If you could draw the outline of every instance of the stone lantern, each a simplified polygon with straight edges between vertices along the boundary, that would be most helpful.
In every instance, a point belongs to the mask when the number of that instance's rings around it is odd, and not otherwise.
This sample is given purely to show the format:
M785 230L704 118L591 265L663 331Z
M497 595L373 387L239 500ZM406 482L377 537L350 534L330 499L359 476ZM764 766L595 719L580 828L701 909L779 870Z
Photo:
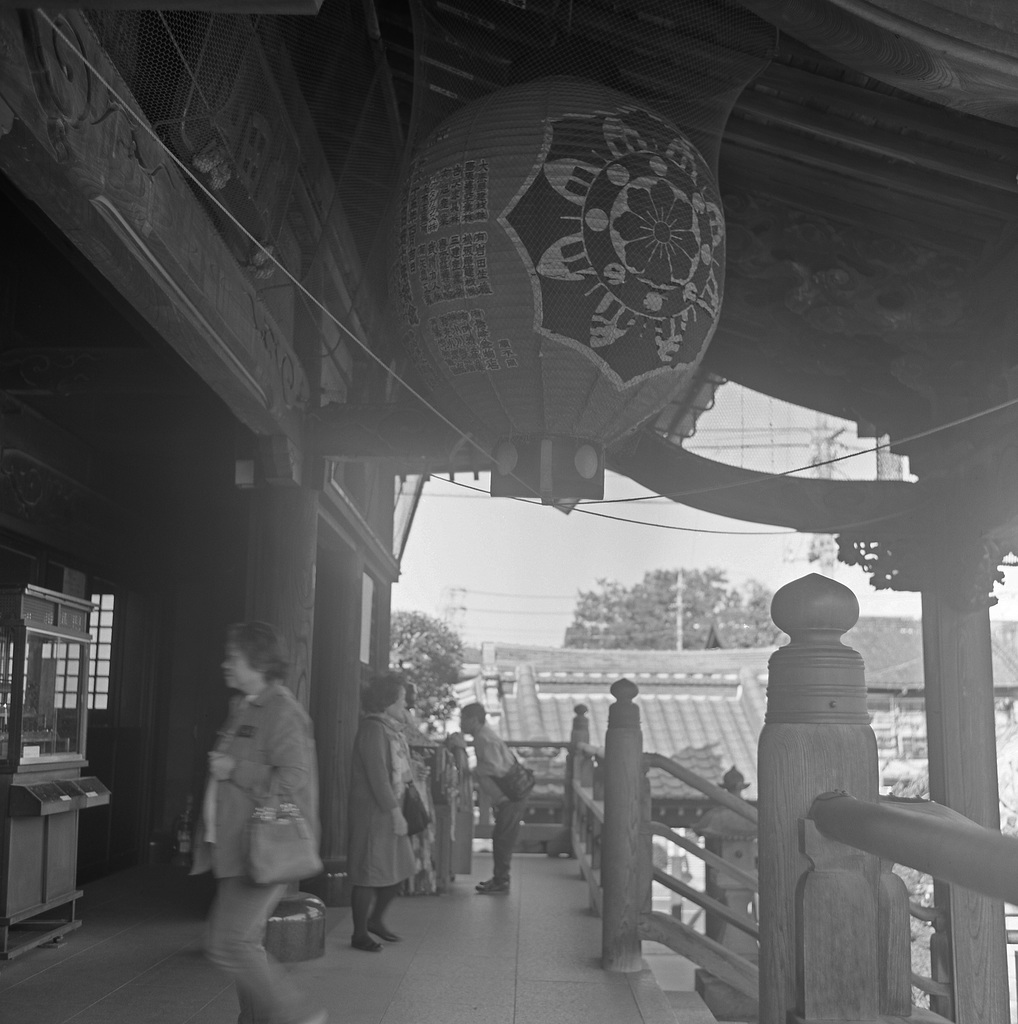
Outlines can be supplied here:
M695 827L696 832L704 837L707 849L739 869L755 874L757 862L757 827L727 807L714 806L702 816ZM695 989L718 1020L755 1020L757 1016L757 1003L702 969L697 969L695 979ZM757 919L756 890L748 882L708 865L706 872L706 893L734 910ZM753 963L759 960L758 942L750 935L708 911L706 918L706 935ZM742 774L733 766L723 777L722 788L736 796L747 787Z

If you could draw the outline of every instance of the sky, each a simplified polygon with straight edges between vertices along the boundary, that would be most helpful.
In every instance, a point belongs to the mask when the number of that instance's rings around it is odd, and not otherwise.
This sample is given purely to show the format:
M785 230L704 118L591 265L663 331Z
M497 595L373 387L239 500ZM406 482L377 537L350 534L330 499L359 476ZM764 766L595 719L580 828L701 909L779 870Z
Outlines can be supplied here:
M560 646L579 592L597 589L599 578L631 586L655 569L723 568L732 587L754 578L772 590L817 570L849 587L857 595L862 615L920 616L919 594L876 591L861 568L809 560L812 537L770 526L721 518L662 498L622 504L582 505L568 515L550 506L489 496L486 473L476 480L468 472L455 478L433 477L426 483L403 557L400 579L391 592L393 610L416 610L449 621L469 646L488 641ZM854 425L790 406L731 385L722 386L714 409L704 415L688 447L703 455L759 471L784 472L815 460L873 448L873 439L856 438ZM845 460L809 474L874 479L876 458L870 454ZM1018 620L1018 568L1008 571L991 616ZM650 494L628 479L608 473L605 499ZM622 517L640 522L622 522L602 516Z

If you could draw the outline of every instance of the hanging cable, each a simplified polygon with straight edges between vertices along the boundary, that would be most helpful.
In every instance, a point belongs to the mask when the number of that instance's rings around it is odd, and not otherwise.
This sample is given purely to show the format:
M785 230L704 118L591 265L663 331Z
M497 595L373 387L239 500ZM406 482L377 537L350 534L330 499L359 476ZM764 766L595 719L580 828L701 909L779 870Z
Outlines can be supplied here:
M119 103L121 112L154 141L184 176L193 183L220 212L252 243L265 259L275 265L309 303L317 308L373 362L478 453L491 465L495 460L488 451L435 407L343 323L331 310L285 267L271 249L249 231L239 220L168 146L145 119L141 117L77 45L74 39L65 33L44 9L36 9L36 13L80 60ZM617 499L580 500L574 510L626 522L685 532L730 535L753 535L753 531L712 531L650 523L610 516L579 507L588 504L632 503L660 496L671 500L752 486L758 483L814 470L819 467L878 452L891 447L891 441L870 448L776 474L760 474L749 479L705 488ZM1018 404L1017 398L894 441L896 446L932 436ZM538 492L510 472L511 477L539 498ZM762 535L799 532L794 530L756 532ZM536 503L526 498L516 498L529 503Z
M283 265L270 248L249 231L239 220L165 143L146 120L140 117L132 107L75 43L43 9L36 9L36 13L95 76L98 80L120 104L120 111L130 118L135 125L152 139L174 164L206 197L256 248L262 256L286 276L303 297L327 316L329 320L388 375L474 449L489 463L495 464L491 454L435 407L362 341ZM507 473L536 497L538 493L528 484L511 473Z

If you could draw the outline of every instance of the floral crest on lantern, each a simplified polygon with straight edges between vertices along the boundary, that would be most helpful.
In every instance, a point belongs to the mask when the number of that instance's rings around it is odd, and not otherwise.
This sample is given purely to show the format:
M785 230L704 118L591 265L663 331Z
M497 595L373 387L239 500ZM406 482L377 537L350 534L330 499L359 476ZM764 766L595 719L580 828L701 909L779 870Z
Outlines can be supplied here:
M534 294L534 331L575 348L603 365L603 372L621 386L695 360L710 340L720 313L723 285L725 228L719 195L707 165L692 143L671 124L638 107L626 105L609 110L547 118L543 150L525 181L498 219L528 270Z

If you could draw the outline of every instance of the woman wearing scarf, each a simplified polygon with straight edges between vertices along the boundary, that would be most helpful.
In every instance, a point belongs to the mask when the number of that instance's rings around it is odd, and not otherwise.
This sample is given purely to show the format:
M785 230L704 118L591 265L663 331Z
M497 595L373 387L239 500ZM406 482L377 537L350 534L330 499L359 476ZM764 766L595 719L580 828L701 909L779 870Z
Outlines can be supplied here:
M414 872L414 858L402 809L403 793L413 777L409 749L405 735L405 681L397 672L387 672L374 677L363 698L364 715L359 726L354 745L349 806L350 837L348 866L351 885L351 906L353 922L352 947L376 953L383 948L372 935L392 943L400 938L385 926L384 914L402 882Z

